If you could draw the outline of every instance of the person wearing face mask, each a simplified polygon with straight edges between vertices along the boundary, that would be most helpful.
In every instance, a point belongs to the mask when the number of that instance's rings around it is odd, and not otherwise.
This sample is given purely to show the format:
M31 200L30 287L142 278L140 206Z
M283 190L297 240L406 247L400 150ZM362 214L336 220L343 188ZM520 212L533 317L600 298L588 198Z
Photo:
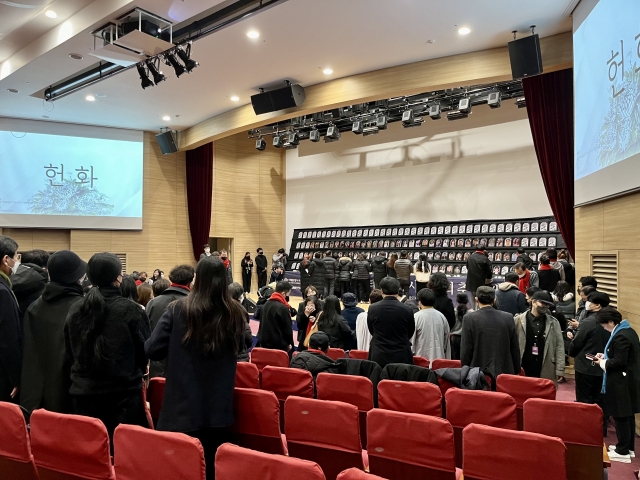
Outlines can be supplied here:
M250 252L246 252L244 257L241 261L242 277L244 292L248 294L251 290L252 273L254 264Z
M72 399L69 393L71 366L65 354L64 327L68 313L74 304L82 300L83 294L82 284L86 276L87 263L74 253L63 249L50 256L47 265L50 282L46 284L42 296L35 301L26 312L24 318L24 350L21 383L20 405L29 412L42 407L53 412L69 414L74 413Z
M576 332L568 331L567 336L571 341L569 349L569 355L575 358L575 379L576 401L589 404L598 404L604 410L603 398L601 394L602 380L603 373L600 367L585 356L603 352L610 337L610 332L606 331L598 322L597 313L608 306L610 301L609 296L604 293L595 291L589 295L587 303L589 310L589 314L580 324ZM606 423L603 431L606 433Z
M11 275L16 272L20 263L20 257L18 253L18 244L9 237L0 235L0 401L9 402L18 402L23 351L22 344L22 332L18 304L17 300L12 290Z
M135 285L138 286L147 282L147 273L145 272L140 272L137 280L135 280Z
M203 248L203 253L201 253L199 260L201 260L204 258L206 258L212 255L211 253L210 246L209 244L205 244Z
M515 316L516 329L520 351L522 367L526 376L553 380L557 387L558 380L564 376L565 359L564 354L564 346L561 326L556 318L551 315L551 308L555 305L551 296L547 291L540 291L531 296L531 309L524 313Z
M258 283L258 291L266 285L267 279L267 275L268 261L266 256L265 256L262 248L257 248L257 255L255 261Z
M226 269L227 277L228 284L229 284L233 283L233 279L231 263L229 259L228 258L228 252L225 250L221 250L220 253L220 259L223 263Z

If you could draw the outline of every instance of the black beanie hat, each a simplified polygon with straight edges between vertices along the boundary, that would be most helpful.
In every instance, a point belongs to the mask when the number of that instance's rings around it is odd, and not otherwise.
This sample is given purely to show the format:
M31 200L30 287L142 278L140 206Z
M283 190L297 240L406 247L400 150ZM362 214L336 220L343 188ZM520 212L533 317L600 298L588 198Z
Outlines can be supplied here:
M116 280L118 276L122 274L122 265L117 256L111 253L106 252L94 254L88 262L87 274L92 285L100 287L106 287L111 285Z
M85 274L87 270L87 263L82 260L78 255L71 251L67 250L61 250L51 255L47 264L47 268L51 282L65 285L69 285L74 283L81 279Z

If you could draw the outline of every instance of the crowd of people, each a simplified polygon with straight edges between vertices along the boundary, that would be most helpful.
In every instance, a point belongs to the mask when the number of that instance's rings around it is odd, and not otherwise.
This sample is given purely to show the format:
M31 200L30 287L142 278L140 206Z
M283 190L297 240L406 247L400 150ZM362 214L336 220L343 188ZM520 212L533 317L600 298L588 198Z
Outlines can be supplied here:
M248 311L242 306L250 286L250 271L255 265L265 274L268 267L261 248L254 260L248 253L242 261L243 284L234 283L227 253L205 250L197 266L177 265L165 280L163 272L123 274L121 261L111 253L97 253L87 263L70 250L50 254L37 249L19 255L17 243L7 236L0 236L0 401L18 402L29 412L39 408L94 417L103 421L110 435L120 422L148 426L142 392L146 376L164 376L168 380L157 429L180 432L199 438L204 447L208 473L213 478L213 460L217 446L227 440L226 428L233 423L233 391L237 361L248 361L253 342ZM450 282L444 273L430 273L426 261L414 266L402 251L398 259L345 262L345 269L361 283L358 295L350 291L352 278L341 280L342 258L335 263L330 251L309 261L309 278L302 302L295 309L289 304L292 285L281 277L287 260L283 250L274 256L271 276L275 287L263 285L254 318L260 321L257 342L262 347L282 350L291 354L291 366L317 373L338 371L338 365L326 355L328 347L368 351L368 359L383 368L390 364L412 364L414 357L460 359L463 366L477 367L493 378L503 373L550 379L556 383L563 381L566 358L575 357L576 401L597 404L615 421L618 441L609 454L612 460L627 462L634 453L635 413L640 413L640 345L637 334L615 308L592 276L578 280L579 303L573 298L570 272L551 250L541 257L538 270L521 261L494 290L481 245L469 260L477 265L465 289L475 288L471 300L466 292L457 292L455 307L450 297ZM419 271L416 301L407 296L411 271ZM538 286L552 269L555 283ZM368 287L370 269L374 274L375 288L370 292ZM366 292L369 305L366 311L358 305Z

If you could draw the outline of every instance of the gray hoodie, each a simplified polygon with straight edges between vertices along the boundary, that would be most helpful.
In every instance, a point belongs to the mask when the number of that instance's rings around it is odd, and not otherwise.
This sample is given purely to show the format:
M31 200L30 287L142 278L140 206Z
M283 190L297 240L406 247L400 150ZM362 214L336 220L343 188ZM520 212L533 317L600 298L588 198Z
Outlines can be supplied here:
M496 297L498 305L497 308L502 311L515 315L525 312L529 307L526 301L526 297L518 288L516 284L508 282L502 282L496 291Z

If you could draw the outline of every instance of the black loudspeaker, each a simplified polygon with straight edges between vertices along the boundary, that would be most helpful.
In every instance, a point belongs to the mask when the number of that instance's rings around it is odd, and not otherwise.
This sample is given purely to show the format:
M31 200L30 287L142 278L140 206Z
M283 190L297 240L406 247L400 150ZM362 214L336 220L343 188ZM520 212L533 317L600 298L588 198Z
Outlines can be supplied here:
M255 312L257 308L257 303L253 300L247 297L246 296L243 302L243 305L247 311L250 314Z
M305 92L303 87L297 84L291 84L283 88L261 93L251 96L251 101L256 115L277 111L302 105L306 97Z
M156 138L162 152L164 156L165 155L177 152L178 148L175 136L171 130L166 131L156 135Z
M543 70L540 46L539 35L535 34L520 39L514 40L508 43L508 47L513 79L519 79L528 76L541 74Z

